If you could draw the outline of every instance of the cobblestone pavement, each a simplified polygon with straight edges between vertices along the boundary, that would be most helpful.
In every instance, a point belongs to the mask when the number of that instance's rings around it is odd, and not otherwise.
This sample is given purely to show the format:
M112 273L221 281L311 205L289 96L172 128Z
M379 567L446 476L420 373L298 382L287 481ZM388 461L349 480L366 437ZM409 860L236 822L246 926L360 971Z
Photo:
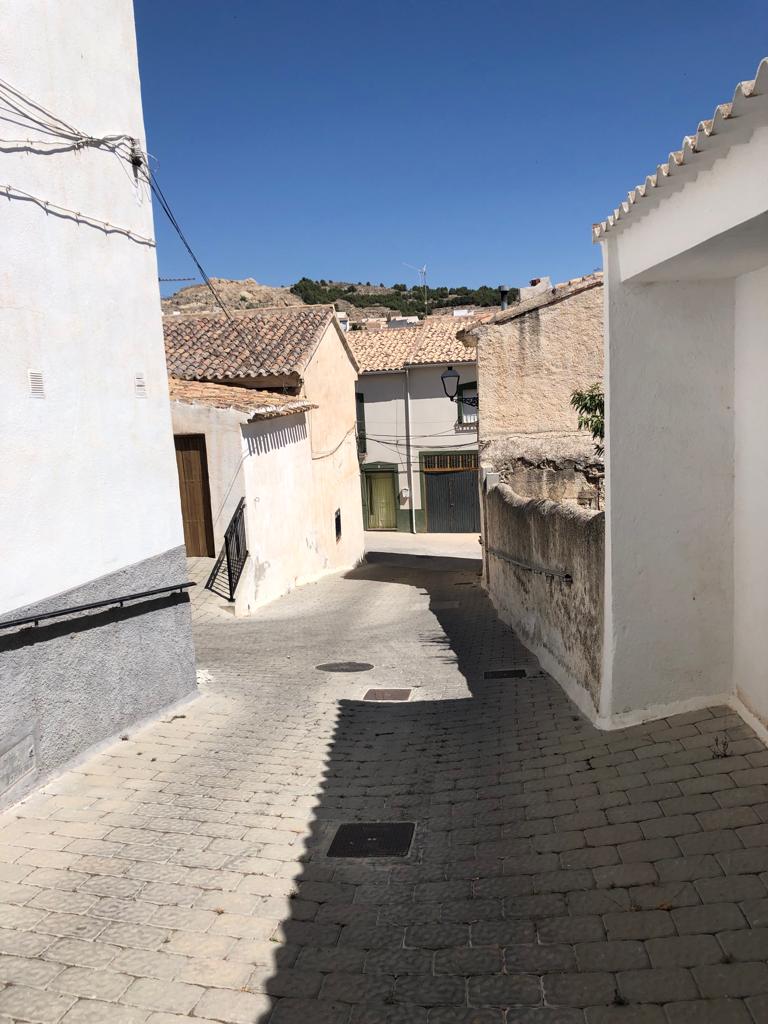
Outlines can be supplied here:
M295 591L248 622L205 617L197 629L198 658L206 681L201 699L106 750L0 819L0 1021L81 1024L178 1024L182 1021L275 1024L760 1024L768 1021L768 752L740 720L720 707L610 734L592 729L491 611L474 575L378 564ZM329 841L341 821L413 820L417 835L408 858L349 860L326 857ZM363 703L368 686L411 686L413 700L404 704ZM373 663L371 672L319 672L316 664L348 660ZM486 673L512 669L525 676L485 678Z

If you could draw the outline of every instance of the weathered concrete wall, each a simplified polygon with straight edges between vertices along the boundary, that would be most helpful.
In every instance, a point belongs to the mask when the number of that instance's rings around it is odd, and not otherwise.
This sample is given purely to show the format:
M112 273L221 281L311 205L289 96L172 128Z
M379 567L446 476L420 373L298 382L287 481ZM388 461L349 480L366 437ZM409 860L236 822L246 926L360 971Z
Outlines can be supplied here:
M486 560L486 587L501 617L508 622L585 712L596 718L600 699L603 626L604 545L604 514L546 500L526 500L502 483L488 489L484 499Z
M577 413L569 406L573 389L586 387L603 379L603 287L597 285L499 324L494 324L478 329L478 384L481 397L479 436L480 442L516 434L536 434L553 431L577 434Z
M192 693L195 679L189 596L178 592L67 616L1 633L0 644L0 808L14 803L96 744L101 743ZM185 549L181 546L35 604L17 609L12 617L23 617L113 598L187 580Z

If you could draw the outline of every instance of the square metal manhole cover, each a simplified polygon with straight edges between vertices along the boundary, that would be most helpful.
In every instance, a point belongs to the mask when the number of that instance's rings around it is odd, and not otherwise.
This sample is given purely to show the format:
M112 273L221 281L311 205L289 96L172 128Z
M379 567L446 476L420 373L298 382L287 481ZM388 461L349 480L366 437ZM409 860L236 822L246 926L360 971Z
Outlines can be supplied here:
M509 668L505 669L501 669L484 671L484 679L522 678L527 674L525 669L515 668Z
M411 693L411 689L401 688L382 688L378 689L374 688L367 691L364 696L365 701L383 702L408 701Z
M327 857L405 857L409 852L415 829L415 824L411 822L377 822L379 823L344 824L339 827L327 853Z

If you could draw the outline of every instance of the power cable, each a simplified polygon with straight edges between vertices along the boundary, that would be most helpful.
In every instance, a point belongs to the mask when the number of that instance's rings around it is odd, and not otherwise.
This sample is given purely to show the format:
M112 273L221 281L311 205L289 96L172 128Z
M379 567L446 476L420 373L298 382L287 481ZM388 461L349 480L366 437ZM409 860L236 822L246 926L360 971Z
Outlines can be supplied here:
M192 248L170 206L157 180L156 175L144 160L144 167L150 188L158 203L174 229L197 269L203 281L211 293L216 303L233 326L236 332L245 343L250 345L250 340L241 330L236 318L231 313L216 291L210 279Z

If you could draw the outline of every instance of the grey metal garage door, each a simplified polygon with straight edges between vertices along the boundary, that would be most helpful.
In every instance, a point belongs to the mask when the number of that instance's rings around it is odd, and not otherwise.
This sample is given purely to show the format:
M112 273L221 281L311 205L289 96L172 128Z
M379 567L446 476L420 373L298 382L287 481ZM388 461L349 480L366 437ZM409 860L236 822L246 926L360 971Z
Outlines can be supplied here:
M477 453L449 453L424 456L424 468L426 499L426 532L445 533L479 532L480 527L480 516L477 471Z

